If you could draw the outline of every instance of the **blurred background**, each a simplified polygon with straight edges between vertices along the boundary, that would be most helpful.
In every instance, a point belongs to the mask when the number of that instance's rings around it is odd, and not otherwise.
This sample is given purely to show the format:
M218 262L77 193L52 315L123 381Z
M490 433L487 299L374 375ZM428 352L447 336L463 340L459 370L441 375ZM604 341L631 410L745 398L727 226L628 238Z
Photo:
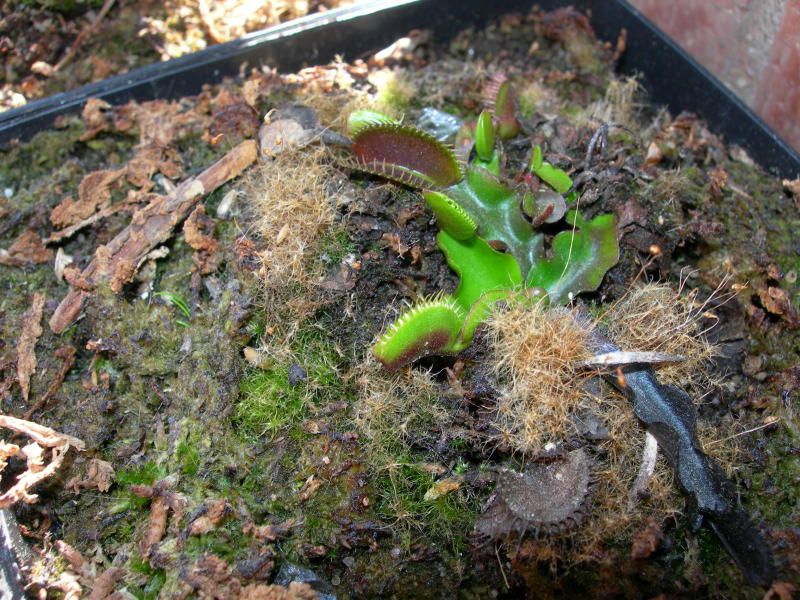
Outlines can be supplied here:
M0 0L0 111L20 106L35 99L70 89L159 60L166 60L304 15L356 3L348 0ZM800 151L800 0L627 0L727 86L795 149Z
M789 144L800 152L800 0L627 0L721 81L752 109Z

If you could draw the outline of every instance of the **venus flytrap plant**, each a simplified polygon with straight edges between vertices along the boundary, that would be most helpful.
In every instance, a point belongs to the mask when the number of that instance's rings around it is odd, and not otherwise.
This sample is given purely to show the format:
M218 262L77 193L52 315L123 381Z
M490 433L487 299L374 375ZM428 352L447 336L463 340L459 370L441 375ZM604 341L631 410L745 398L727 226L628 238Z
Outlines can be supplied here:
M497 86L503 99L494 104L495 120L489 111L482 111L474 127L475 160L463 167L450 150L429 135L373 111L358 111L350 115L348 127L358 168L422 190L425 200L436 216L440 231L436 239L450 266L461 278L453 295L439 295L414 306L387 329L372 352L388 369L395 369L425 355L458 353L470 344L476 326L484 320L492 304L507 297L514 291L526 287L534 297L562 305L574 294L596 289L606 271L617 262L618 254L613 216L604 214L588 222L575 210L568 211L565 222L569 229L556 235L552 243L552 256L548 258L541 224L557 222L564 215L565 203L560 195L573 185L564 172L543 162L540 149L532 162L533 172L556 191L533 191L530 186L512 187L502 176L496 140L501 130L505 136L516 134L519 125L508 107L513 105L513 97L506 81Z
M487 317L492 305L524 289L533 301L564 304L576 294L596 289L607 271L619 260L613 215L600 215L588 221L574 208L567 211L564 196L573 186L568 174L545 161L540 146L533 149L526 185L513 188L502 176L495 138L516 133L508 120L508 104L514 102L506 81L496 87L505 94L505 108L482 112L475 125L462 127L461 136L474 132L475 160L463 167L441 143L417 129L400 124L378 113L360 111L350 116L349 127L358 168L421 189L441 228L436 240L450 267L461 277L457 290L451 295L439 294L412 307L387 329L372 351L387 369L395 369L426 355L459 353L470 344L476 327ZM770 548L744 511L737 508L734 490L721 468L703 452L696 435L696 410L690 398L679 389L659 383L650 364L632 363L607 378L632 401L635 413L658 442L688 498L690 511L697 526L706 518L751 583L770 583L775 575ZM620 350L598 331L591 319L579 310L572 317L588 334L595 354ZM541 225L559 223L563 216L566 228L554 236L548 254ZM534 176L553 190L533 189ZM492 511L484 519L497 519Z

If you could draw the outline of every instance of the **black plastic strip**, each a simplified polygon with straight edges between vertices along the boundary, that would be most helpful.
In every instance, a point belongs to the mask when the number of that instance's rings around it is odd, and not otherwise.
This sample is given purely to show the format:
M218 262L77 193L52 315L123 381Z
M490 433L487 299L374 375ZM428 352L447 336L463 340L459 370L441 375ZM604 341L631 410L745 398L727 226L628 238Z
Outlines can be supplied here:
M432 29L438 42L448 40L466 26L481 27L489 20L507 12L526 11L532 6L530 0L408 0L402 2L376 0L363 4L313 15L173 60L148 66L64 93L0 114L0 147L7 145L12 138L28 139L35 133L51 126L58 114L78 114L89 97L98 97L115 104L159 98L172 99L199 92L203 84L213 84L238 73L243 62L253 66L268 64L288 73L310 64L329 62L337 53L350 60L382 48L412 29ZM547 10L570 4L591 13L593 26L601 39L615 40L623 26L628 31L627 50L619 64L623 73L639 73L654 103L667 105L672 111L690 110L705 118L712 130L748 150L755 161L779 175L794 178L800 171L800 156L714 78L624 0L539 0L538 5Z

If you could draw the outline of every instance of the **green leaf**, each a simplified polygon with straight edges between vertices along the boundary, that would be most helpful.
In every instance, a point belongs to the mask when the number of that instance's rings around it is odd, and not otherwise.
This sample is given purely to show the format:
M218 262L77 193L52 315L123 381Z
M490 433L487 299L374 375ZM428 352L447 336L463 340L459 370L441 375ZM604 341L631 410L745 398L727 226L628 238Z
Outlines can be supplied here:
M564 171L551 165L544 160L539 167L534 169L534 173L560 194L564 194L569 190L572 185L572 180Z
M484 162L490 162L495 154L495 134L490 113L485 110L480 113L475 128L475 149L480 160Z
M501 242L516 260L523 275L527 274L532 265L543 256L543 235L532 228L520 209L522 199L512 188L485 169L472 167L467 170L466 178L446 191L478 224L477 235L485 240Z
M541 287L547 290L552 303L559 304L567 302L570 294L595 290L600 284L604 275L618 260L619 253L613 215L601 215L588 222L583 219L576 210L570 210L566 218L567 222L575 225L576 229L559 233L553 240L553 257L549 260L540 260L532 268L526 279L525 287Z
M354 137L362 130L369 127L381 125L394 125L399 124L398 121L382 113L375 111L365 109L352 112L348 118L348 131L349 135Z
M426 192L423 195L427 203L436 215L439 228L447 232L457 239L462 240L473 236L476 230L477 226L475 222L469 214L450 197L444 194L437 192Z
M532 155L530 164L530 168L532 172L536 173L537 169L540 169L543 163L543 156L541 148L538 144L533 148Z
M496 251L484 240L475 236L466 240L458 240L442 230L437 237L439 248L444 252L449 266L461 276L460 283L454 295L454 299L465 312L469 311L482 295L489 291L510 289L521 286L522 278L519 265L513 256Z

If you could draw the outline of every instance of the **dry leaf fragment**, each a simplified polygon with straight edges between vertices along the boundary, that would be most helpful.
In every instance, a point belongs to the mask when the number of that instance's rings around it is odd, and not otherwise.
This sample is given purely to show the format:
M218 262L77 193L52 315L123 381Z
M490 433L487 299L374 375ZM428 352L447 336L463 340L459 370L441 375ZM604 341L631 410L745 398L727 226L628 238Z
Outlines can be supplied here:
M87 129L79 138L80 141L86 141L92 139L99 133L110 129L110 120L107 112L111 107L110 103L98 98L89 98L82 112L82 116Z
M661 528L653 517L649 517L647 524L633 535L631 556L634 560L647 558L654 552L655 552L663 539L663 533Z
M322 484L322 479L316 478L313 474L308 477L298 494L298 498L300 502L304 502L313 496Z
M792 329L797 329L800 325L800 318L786 290L777 286L761 285L754 288L764 308L769 312L782 318L788 325Z
M173 524L171 529L176 531L180 521L183 517L188 500L182 495L169 490L174 480L168 477L150 486L146 485L130 485L129 490L136 496L147 498L152 498L150 519L147 530L139 545L142 558L149 559L152 547L161 540L167 529L167 521L168 509L173 509Z
M41 321L45 299L43 295L35 291L30 310L26 315L23 325L22 332L17 344L18 357L17 364L17 374L23 397L26 403L28 402L30 376L36 372L35 344L42 333Z
M463 482L463 477L457 475L439 481L426 491L424 496L424 500L429 502L437 499L453 491L458 490Z
M80 480L76 476L66 484L67 488L72 490L76 494L80 493L82 489L91 489L95 488L102 492L107 492L110 488L112 482L115 475L115 471L113 467L109 462L94 458L90 462L87 471L86 479Z
M113 590L115 582L123 575L124 571L122 568L117 567L113 567L106 570L96 578L93 589L88 598L88 600L102 600L108 597Z
M0 254L0 263L12 266L19 266L27 264L38 264L51 261L53 257L53 252L45 247L40 237L34 231L26 230L18 236L6 252Z
M56 253L54 264L54 270L57 280L63 281L64 277L64 269L74 262L73 256L66 253L63 249L59 247Z
M62 228L75 224L93 215L97 210L102 209L109 205L111 201L111 187L118 182L126 174L127 169L107 169L95 171L84 176L78 188L78 200L74 201L71 196L65 197L60 204L55 207L51 213L50 220L55 227Z
M186 530L188 535L199 535L207 532L217 526L222 519L229 511L229 506L225 498L221 498L215 501L210 499L205 501L204 505L205 513L200 515L190 523Z
M288 589L276 584L269 585L255 584L246 586L242 591L240 596L240 600L315 600L320 597L309 584L295 581L290 583Z
M662 158L662 153L659 147L655 142L656 141L651 141L648 147L644 162L642 166L643 169L646 169L659 163Z
M782 581L775 581L763 597L763 600L770 600L777 597L780 600L792 600L794 597L794 592L796 591L796 587L789 583Z
M58 433L51 429L35 423L9 416L0 414L0 426L28 436L34 441L23 448L4 442L0 442L0 472L4 468L8 457L19 455L26 457L27 470L17 477L17 483L0 496L0 509L6 509L21 500L27 503L35 502L39 496L28 493L34 486L54 473L62 463L68 449L71 445L78 450L83 450L85 446L83 441L68 435ZM43 446L51 449L51 459L50 464L44 465L44 451Z
M213 236L215 225L214 220L206 215L204 204L199 204L184 222L183 229L186 242L195 251L192 259L194 264L193 270L201 275L208 275L216 269L219 261L218 252L220 244Z
M258 539L272 542L280 537L285 536L296 524L296 519L289 519L282 523L274 525L269 525L257 526L252 522L243 524L243 530L244 535L251 535Z

